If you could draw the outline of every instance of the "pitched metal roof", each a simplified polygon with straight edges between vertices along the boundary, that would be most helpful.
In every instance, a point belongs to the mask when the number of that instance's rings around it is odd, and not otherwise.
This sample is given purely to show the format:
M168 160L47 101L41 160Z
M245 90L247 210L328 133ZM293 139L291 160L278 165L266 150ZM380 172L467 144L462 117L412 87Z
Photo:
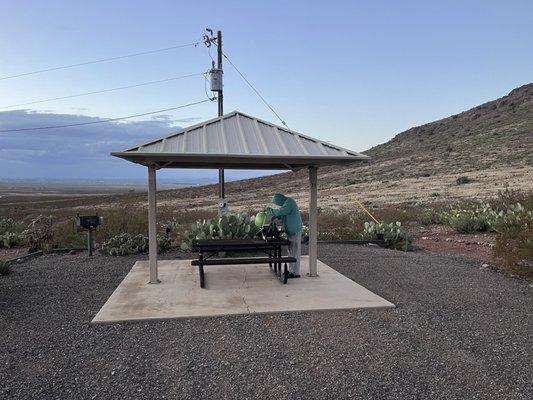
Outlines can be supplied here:
M235 111L228 114L188 127L164 137L117 152L110 154L143 165L155 164L162 168L235 168L258 169L296 169L308 166L319 166L351 163L369 159L366 156L304 135L239 112Z

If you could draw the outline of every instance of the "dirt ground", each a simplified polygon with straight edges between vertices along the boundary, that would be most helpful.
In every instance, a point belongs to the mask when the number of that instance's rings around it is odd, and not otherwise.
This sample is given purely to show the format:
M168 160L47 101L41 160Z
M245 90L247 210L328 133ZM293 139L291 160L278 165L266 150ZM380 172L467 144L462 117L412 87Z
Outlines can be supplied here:
M72 255L46 255L13 266L13 273L0 277L0 383L0 399L104 399L117 398L140 399L349 399L531 399L533 395L531 376L533 288L527 283L457 256L437 256L421 251L408 253L365 246L320 244L319 258L343 274L395 304L397 308L384 310L335 311L234 316L102 325L91 325L90 321L138 259L145 259L146 255L119 257ZM165 258L188 257L182 253L166 253Z
M496 265L493 259L492 251L496 237L496 233L489 233L483 232L464 234L458 233L451 228L441 225L436 225L422 226L418 224L408 224L408 230L413 236L413 246L418 250L430 253L450 256L457 255L472 260L478 261L483 264Z

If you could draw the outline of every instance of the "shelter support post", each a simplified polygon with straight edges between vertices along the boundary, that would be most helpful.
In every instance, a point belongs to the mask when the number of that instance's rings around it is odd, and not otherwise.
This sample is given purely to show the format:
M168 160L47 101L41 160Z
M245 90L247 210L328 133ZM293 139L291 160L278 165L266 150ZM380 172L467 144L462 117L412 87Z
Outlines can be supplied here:
M227 202L225 196L225 178L224 169L220 168L219 171L219 201L218 214L220 215L224 214L227 210Z
M156 209L156 166L151 164L148 168L148 205L149 251L149 283L154 284L159 283L158 276L157 253L158 249L157 242L157 232Z
M317 167L311 166L309 169L310 197L309 210L309 276L314 277L318 276L317 271Z

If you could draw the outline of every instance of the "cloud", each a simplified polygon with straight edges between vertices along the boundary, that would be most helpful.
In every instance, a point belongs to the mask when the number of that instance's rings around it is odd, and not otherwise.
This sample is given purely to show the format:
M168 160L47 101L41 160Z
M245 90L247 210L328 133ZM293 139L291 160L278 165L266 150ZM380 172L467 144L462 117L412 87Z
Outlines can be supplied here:
M0 177L15 177L72 178L82 177L87 178L130 178L139 176L139 170L128 163L111 157L109 153L152 138L164 135L179 128L174 125L175 121L167 116L139 121L115 122L65 128L17 132L0 133ZM82 123L103 120L97 117L37 112L29 110L0 111L0 130Z
M30 131L0 133L0 178L86 179L146 179L146 168L111 156L110 152L119 151L137 144L174 132L181 128L175 123L198 121L197 116L174 121L168 114L138 121L124 121L72 127ZM82 123L102 120L101 118L82 115L59 114L48 112L38 112L30 110L0 111L0 130ZM213 170L182 169L161 171L162 178L176 182L196 184L217 181L217 172ZM269 171L228 171L227 179L235 179L263 175Z

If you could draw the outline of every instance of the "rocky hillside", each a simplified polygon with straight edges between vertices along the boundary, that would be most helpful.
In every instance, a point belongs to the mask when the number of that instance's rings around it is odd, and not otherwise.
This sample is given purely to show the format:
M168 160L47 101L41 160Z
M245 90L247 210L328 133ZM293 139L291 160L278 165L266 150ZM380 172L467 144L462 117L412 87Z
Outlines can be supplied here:
M416 166L418 173L457 172L506 166L531 164L533 156L532 152L533 130L533 84L527 84L512 91L506 96L444 119L413 128L399 134L388 142L377 146L366 152L379 163L397 160L401 160ZM402 168L403 173L414 173L411 168Z
M528 84L511 91L508 95L447 118L410 129L397 135L389 141L364 152L373 157L371 162L343 168L324 168L319 171L320 205L324 208L355 208L354 197L369 204L446 201L462 198L482 198L491 196L506 188L533 190L533 84ZM227 187L227 195L233 208L260 208L274 191L286 192L299 200L304 207L307 202L308 181L306 170L273 176L230 183ZM169 205L212 207L216 199L216 186L184 189L162 193L162 200ZM457 184L458 176L468 176L469 183Z

